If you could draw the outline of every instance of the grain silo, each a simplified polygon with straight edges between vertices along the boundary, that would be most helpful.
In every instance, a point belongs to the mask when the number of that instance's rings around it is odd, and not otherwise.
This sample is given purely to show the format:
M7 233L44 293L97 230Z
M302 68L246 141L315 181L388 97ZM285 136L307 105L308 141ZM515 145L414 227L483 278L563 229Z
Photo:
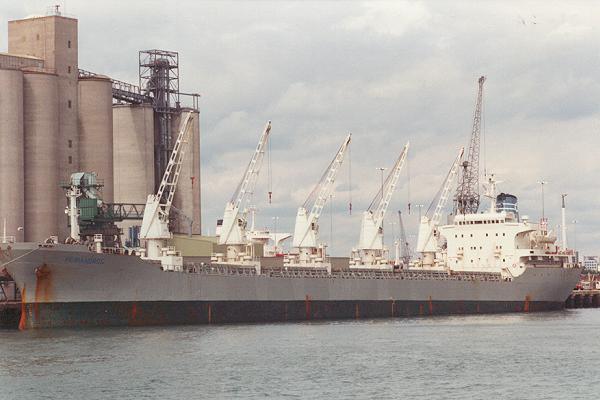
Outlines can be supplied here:
M56 191L59 186L58 161L56 157L58 145L57 139L59 132L58 105L58 83L56 74L31 71L25 71L23 75L23 117L24 139L24 216L25 228L24 235L25 241L40 241L58 233L58 212L59 206Z
M54 137L56 149L53 154L58 170L58 179L66 181L71 173L79 171L79 160L77 123L78 46L78 24L76 19L64 16L56 9L55 14L8 21L8 53L35 57L43 60L44 71L55 74L58 100L52 107L56 106L56 114L58 118L59 127ZM62 188L56 186L48 193L53 193L55 199L39 205L41 208L48 207L44 214L55 213L58 222L58 230L53 228L53 235L59 235L59 239L64 239L68 234L67 219L63 211L66 204L66 197ZM26 227L25 231L38 228Z
M176 232L189 233L189 222L188 218L193 220L192 233L196 234L200 234L200 158L199 113L197 110L184 108L179 110L180 112L173 114L172 125L173 141L175 141L179 131L182 117L188 112L193 112L193 116L192 131L190 135L190 142L187 149L181 170L178 188L175 194L173 205L185 215L176 215L176 222L173 227Z
M0 119L0 185L3 189L0 193L0 227L6 218L7 235L14 236L17 241L23 241L23 233L17 229L24 226L24 187L23 128L23 72L15 70L0 69Z
M154 113L151 105L141 104L143 105L113 105L113 159L114 201L121 203L134 203L145 204L148 194L154 193Z
M113 127L112 92L112 82L108 77L97 75L96 76L84 77L79 77L79 93L78 97L79 105L78 109L79 115L79 150L80 170L87 172L96 172L99 179L103 181L105 186L102 191L102 197L105 202L113 202Z

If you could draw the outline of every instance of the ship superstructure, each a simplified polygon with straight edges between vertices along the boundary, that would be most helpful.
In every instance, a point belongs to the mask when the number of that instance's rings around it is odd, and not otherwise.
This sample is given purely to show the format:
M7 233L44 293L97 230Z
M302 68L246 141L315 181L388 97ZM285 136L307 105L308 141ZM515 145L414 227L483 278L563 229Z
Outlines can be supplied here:
M570 268L575 266L571 254L558 246L556 234L549 231L544 221L535 224L526 216L520 216L516 196L504 193L496 195L496 181L493 175L488 178L486 196L489 200L489 208L483 212L450 216L450 223L436 228L432 236L433 241L437 247L434 260L424 256L420 265L424 268L438 269L452 271L475 271L499 273L506 279L511 279L522 274L528 268L549 267Z

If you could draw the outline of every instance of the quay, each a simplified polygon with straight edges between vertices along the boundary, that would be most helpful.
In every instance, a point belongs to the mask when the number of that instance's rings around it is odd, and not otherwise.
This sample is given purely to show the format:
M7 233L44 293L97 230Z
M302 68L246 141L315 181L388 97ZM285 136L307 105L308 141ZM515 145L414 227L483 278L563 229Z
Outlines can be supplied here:
M568 309L579 308L596 308L600 307L600 289L586 289L580 290L575 289L572 293L567 299L564 306Z

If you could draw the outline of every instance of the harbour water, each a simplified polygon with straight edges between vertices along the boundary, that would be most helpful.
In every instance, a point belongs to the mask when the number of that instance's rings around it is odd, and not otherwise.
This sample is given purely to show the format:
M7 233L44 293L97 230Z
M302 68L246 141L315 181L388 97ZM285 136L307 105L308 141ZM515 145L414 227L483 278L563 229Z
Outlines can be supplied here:
M600 390L600 312L591 308L543 313L439 317L406 319L252 325L123 328L78 330L0 331L0 399L138 399L149 398L172 399L410 399L596 399Z

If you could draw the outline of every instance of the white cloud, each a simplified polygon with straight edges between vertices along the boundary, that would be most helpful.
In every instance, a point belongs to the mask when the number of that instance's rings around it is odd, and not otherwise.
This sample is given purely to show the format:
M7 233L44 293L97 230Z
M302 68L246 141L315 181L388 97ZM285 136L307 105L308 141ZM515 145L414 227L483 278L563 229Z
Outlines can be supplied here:
M431 17L429 10L425 7L423 3L402 1L392 2L375 1L364 3L361 14L348 17L338 25L343 29L354 31L362 31L384 35L400 36L411 29L423 27L430 21Z

